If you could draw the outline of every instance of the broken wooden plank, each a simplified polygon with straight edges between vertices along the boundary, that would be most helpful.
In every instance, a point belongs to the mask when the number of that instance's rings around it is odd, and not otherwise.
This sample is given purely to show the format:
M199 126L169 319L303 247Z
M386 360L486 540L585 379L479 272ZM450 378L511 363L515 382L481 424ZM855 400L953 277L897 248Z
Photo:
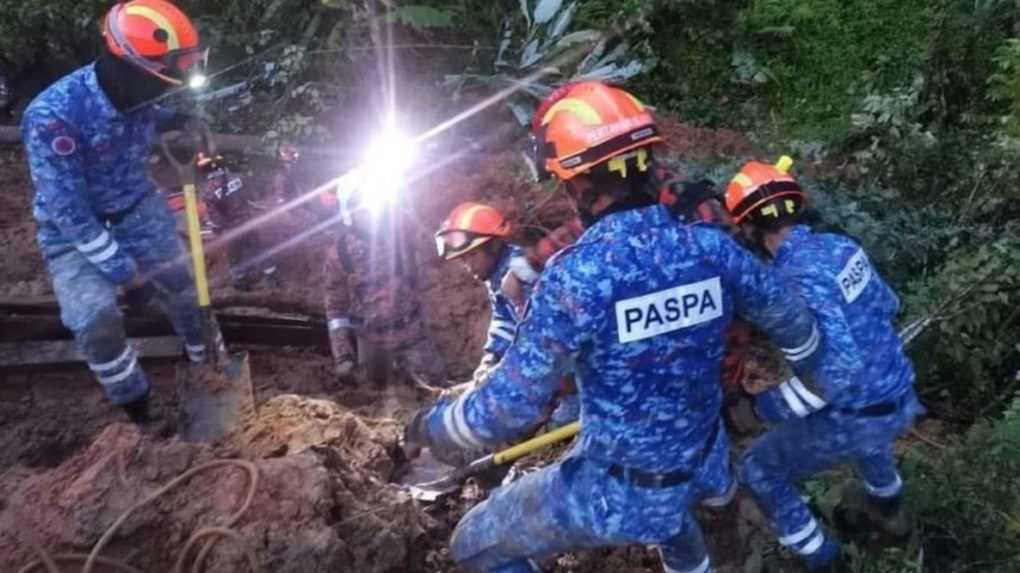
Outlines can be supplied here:
M81 363L87 361L72 340L51 340L49 341L27 341L12 343L0 343L0 368L10 368ZM183 357L183 345L178 337L161 337L135 338L129 340L141 358L174 358Z

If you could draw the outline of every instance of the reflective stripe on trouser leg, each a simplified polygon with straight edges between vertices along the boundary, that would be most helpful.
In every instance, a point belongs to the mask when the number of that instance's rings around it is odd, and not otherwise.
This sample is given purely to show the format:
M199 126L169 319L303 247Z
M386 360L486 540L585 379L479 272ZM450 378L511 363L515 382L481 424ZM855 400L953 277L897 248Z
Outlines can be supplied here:
M142 397L149 392L149 384L140 366L137 351L126 342L120 315L113 309L108 309L94 315L92 320L85 324L81 330L75 333L78 344L86 358L90 369L96 377L108 399L115 404L124 404Z
M683 533L658 546L658 551L663 562L665 573L710 573L712 569L701 530L696 520L688 519Z
M817 559L828 559L835 546L827 541L823 531L792 483L797 479L815 474L846 458L847 453L832 442L836 423L817 416L792 420L778 426L756 441L744 455L740 469L740 480L751 492L772 525L781 544L790 548L810 564Z
M125 404L143 396L149 391L149 384L140 367L135 351L127 346L121 315L116 304L117 286L112 283L79 251L71 251L46 261L53 283L54 292L60 305L62 322L74 335L77 344L100 383L107 398L116 404Z
M870 495L880 498L892 498L897 496L902 492L903 482L897 470L892 442L881 447L877 447L854 460L857 471L864 483L866 489Z
M892 483L882 486L875 486L867 482L864 484L867 491L870 495L877 498L890 499L896 497L901 493L903 485L902 480L898 474Z

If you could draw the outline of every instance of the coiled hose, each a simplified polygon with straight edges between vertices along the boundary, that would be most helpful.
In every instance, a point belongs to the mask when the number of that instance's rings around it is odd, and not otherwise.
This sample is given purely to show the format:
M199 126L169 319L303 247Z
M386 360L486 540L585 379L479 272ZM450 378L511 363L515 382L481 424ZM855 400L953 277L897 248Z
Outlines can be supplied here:
M204 540L190 569L190 573L200 573L205 560L216 543L216 539L226 537L244 545L244 540L232 527L248 509L256 492L259 476L257 467L251 462L240 460L216 460L188 470L164 485L155 492L132 506L121 515L107 530L89 553L69 553L52 556L40 547L32 546L38 558L21 569L17 573L30 573L41 566L49 573L63 573L57 562L85 562L80 573L91 573L97 564L127 573L143 573L142 571L118 560L102 557L98 555L114 536L116 532L132 513L157 499L198 473L225 466L239 467L248 473L249 479L247 495L238 510L221 526L202 527L193 533L180 553L171 573L185 573L185 564L188 556L199 543ZM255 573L262 573L252 548L246 546L244 553L250 569Z

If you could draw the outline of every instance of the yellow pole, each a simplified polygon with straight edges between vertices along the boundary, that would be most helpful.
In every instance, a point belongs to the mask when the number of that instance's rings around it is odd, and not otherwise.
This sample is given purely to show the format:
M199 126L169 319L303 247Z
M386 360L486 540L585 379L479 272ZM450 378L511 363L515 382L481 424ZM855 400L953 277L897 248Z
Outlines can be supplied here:
M496 453L493 458L494 464L499 465L516 460L543 447L571 438L579 433L581 426L579 421L567 425Z
M206 274L206 267L200 227L196 191L194 183L186 183L183 188L184 192L188 233L199 306L204 309L210 307L210 298Z

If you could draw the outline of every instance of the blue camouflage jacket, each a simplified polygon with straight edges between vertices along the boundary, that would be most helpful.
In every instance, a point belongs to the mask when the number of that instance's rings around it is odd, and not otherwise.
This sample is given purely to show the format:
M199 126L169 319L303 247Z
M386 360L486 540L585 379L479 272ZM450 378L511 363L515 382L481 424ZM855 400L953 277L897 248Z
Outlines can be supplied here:
M25 111L22 123L22 133L32 177L36 190L33 213L39 224L39 243L45 255L51 258L74 247L114 282L121 283L130 279L136 270L135 261L119 245L106 226L107 219L129 210L155 189L147 173L147 157L155 136L157 122L168 119L173 115L170 111L155 105L124 115L115 108L99 85L93 63L62 78L39 95Z
M504 278L511 269L511 263L516 259L522 260L524 254L523 249L516 246L508 245L500 259L493 273L484 283L486 287L491 309L491 318L486 341L483 349L485 353L490 354L498 359L502 357L512 342L519 320L518 312L511 301L502 293L501 286Z
M856 409L897 399L914 383L914 371L906 356L893 322L899 308L899 299L872 266L862 248L855 242L845 236L812 232L809 227L801 225L792 229L774 257L774 266L792 289L801 295L818 319L823 341L819 351L819 370L809 385L796 377L758 396L755 406L764 419L774 421L805 416L824 408L830 403L838 407Z
M608 214L586 231L578 242L553 258L538 282L514 343L485 383L453 400L443 400L426 414L427 440L435 448L477 449L519 439L541 421L557 394L561 376L574 366L581 405L581 431L578 454L653 472L693 468L718 419L721 399L719 380L725 328L735 312L763 328L786 353L797 372L814 368L813 357L820 338L814 319L801 299L789 296L774 274L722 231L704 224L679 225L663 206L655 206Z

